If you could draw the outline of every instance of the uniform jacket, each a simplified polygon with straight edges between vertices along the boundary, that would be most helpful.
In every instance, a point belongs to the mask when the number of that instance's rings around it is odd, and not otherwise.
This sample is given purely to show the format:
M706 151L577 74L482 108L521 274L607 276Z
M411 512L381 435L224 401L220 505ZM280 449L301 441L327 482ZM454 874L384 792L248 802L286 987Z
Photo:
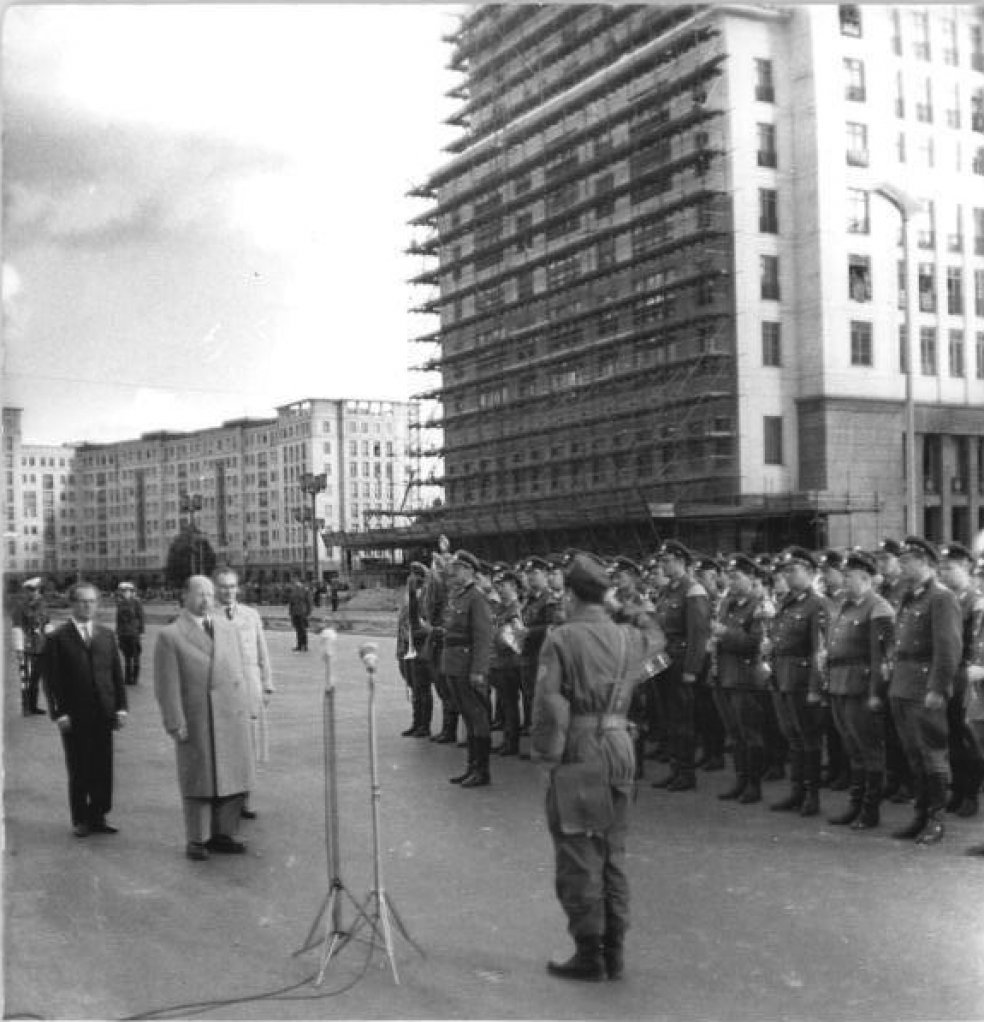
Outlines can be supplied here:
M971 663L974 655L976 641L984 621L984 594L979 593L973 586L969 586L957 594L961 612L962 634L961 671L965 673L966 666Z
M869 591L856 601L847 595L841 603L839 611L828 626L827 645L827 672L829 680L828 690L831 695L872 697L883 695L886 687L882 669L891 654L895 613L890 604L874 591Z
M14 626L20 628L23 634L24 652L30 654L42 654L45 645L46 635L45 628L49 621L49 617L44 600L39 595L23 601L16 611Z
M155 649L155 691L165 729L172 734L184 726L188 732L188 741L175 743L180 791L183 796L204 797L231 795L251 790L254 786L254 771L250 732L250 696L241 644L237 629L222 613L213 614L214 640L209 637L192 615L183 610L175 621L160 632Z
M498 602L492 604L493 622L493 641L491 666L506 669L519 668L523 630L521 606L516 599L508 603Z
M657 606L657 619L666 638L666 651L672 660L681 665L682 673L699 674L705 662L710 634L710 600L704 587L685 574L682 578L671 581L662 591Z
M585 605L547 635L541 651L534 694L531 733L531 753L534 760L551 765L570 762L603 762L612 786L629 789L635 776L634 747L626 726L626 716L633 690L646 674L646 663L654 651L652 636L658 634L654 628L650 633L626 624L616 624L601 606ZM600 721L598 715L605 715L620 666L625 679L610 718Z
M460 677L475 674L487 675L492 641L492 617L487 597L475 586L473 581L450 592L444 610L444 630L442 664L442 671L445 675Z
M908 592L901 603L897 616L893 674L889 693L892 697L922 701L929 690L947 697L952 693L961 658L962 644L960 607L955 595L932 576L925 582Z
M968 683L966 694L966 710L967 720L979 726L984 723L984 681ZM969 663L978 666L984 667L984 615L976 622L976 630L973 637Z
M716 654L719 684L723 688L738 688L743 689L760 687L755 678L754 667L759 660L763 633L763 622L757 611L760 601L750 594L740 599L733 597L726 598L718 609L718 620L726 629L716 640Z
M538 594L530 594L522 610L522 617L526 632L522 649L522 659L527 662L536 663L548 629L556 623L558 606L555 596L548 587Z
M883 580L879 588L879 593L897 612L902 600L909 588L909 582L905 577L901 576L893 580Z
M772 665L777 690L784 693L800 691L820 692L822 682L817 661L817 654L823 646L826 626L826 610L823 600L811 587L798 592L791 592L782 599L770 629L772 642Z
M144 632L144 614L141 602L135 596L127 599L122 599L117 603L116 614L116 633L118 637L140 637Z
M310 591L303 585L293 585L288 593L287 602L290 617L309 617L313 608L313 603Z
M58 627L49 636L43 656L43 673L50 716L54 720L66 715L71 718L73 727L100 725L113 726L117 712L128 708L121 662L115 637L109 628L93 624L90 645L86 645L73 621L69 620Z

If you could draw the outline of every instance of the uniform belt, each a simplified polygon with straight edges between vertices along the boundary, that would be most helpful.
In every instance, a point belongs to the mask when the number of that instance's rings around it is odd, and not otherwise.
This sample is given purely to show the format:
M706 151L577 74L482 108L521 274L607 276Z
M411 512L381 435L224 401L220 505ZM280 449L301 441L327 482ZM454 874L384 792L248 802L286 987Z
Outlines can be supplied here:
M598 713L590 714L576 714L571 719L571 725L577 727L596 727L601 731L625 730L627 726L627 718L620 714Z
M902 652L896 654L896 662L909 662L923 664L930 664L932 661L932 657L920 656Z
M463 639L458 639L454 637L445 636L444 643L446 647L470 647L472 644L471 640Z
M856 657L852 658L833 658L828 661L828 667L859 666L867 666L870 662L867 658L861 657Z

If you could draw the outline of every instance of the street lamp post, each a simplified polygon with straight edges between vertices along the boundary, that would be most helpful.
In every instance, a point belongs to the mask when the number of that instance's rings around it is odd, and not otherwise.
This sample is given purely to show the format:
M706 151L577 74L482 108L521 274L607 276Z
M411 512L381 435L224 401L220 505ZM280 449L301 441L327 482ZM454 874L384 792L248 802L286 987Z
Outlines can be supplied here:
M873 187L873 193L885 199L897 210L902 219L903 239L903 274L905 282L905 333L906 337L905 354L905 450L906 496L905 525L906 536L918 534L916 508L916 485L915 416L913 385L914 352L916 343L915 330L915 312L916 290L912 276L913 264L911 234L911 218L922 209L923 203L890 183L882 183Z
M304 493L309 495L311 499L310 508L310 517L312 529L312 544L313 570L315 591L317 591L320 584L319 571L318 539L318 520L316 514L316 500L317 494L327 489L327 474L304 473L301 478L301 488Z

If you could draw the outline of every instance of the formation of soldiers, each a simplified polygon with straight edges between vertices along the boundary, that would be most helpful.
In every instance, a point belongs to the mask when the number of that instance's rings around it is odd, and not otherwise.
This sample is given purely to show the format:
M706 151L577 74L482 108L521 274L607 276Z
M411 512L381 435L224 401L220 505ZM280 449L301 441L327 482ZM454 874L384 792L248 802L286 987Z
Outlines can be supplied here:
M821 788L844 793L845 802L828 822L862 831L878 828L883 802L912 803L912 821L892 836L930 846L944 838L946 814L977 816L984 771L984 561L958 542L937 546L920 536L885 540L875 549L811 551L794 545L775 555L705 556L672 539L643 562L625 557L597 558L612 579L605 605L615 620L661 630L664 650L647 665L647 676L636 687L629 715L637 751L637 781L643 778L646 760L667 764L652 786L672 794L697 789L699 772L724 771L730 749L734 782L716 797L749 806L763 801L762 781L788 779L789 792L769 809L809 817L821 813ZM490 755L529 757L521 741L529 732L540 649L549 630L565 620L564 570L578 551L530 557L517 564L488 563L443 542L428 564L413 562L399 626L397 658L412 695L413 719L404 735L455 744L463 719L469 758L464 773L450 779L466 789L491 783ZM490 735L498 730L503 737L493 749ZM984 843L967 851L984 855Z

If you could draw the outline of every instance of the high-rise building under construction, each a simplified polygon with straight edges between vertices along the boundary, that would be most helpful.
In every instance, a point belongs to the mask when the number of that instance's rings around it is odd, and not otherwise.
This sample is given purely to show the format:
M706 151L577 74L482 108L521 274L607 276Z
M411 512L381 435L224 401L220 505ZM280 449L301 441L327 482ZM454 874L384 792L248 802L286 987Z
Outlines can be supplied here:
M912 525L932 538L968 540L984 523L984 8L971 6L743 5L694 6L492 5L470 9L451 38L451 66L464 74L450 159L414 192L427 201L410 248L428 262L415 281L427 289L418 311L438 313L439 328L421 336L421 368L440 372L438 425L446 489L442 529L490 556L572 545L644 549L659 535L675 534L706 549L869 543Z

